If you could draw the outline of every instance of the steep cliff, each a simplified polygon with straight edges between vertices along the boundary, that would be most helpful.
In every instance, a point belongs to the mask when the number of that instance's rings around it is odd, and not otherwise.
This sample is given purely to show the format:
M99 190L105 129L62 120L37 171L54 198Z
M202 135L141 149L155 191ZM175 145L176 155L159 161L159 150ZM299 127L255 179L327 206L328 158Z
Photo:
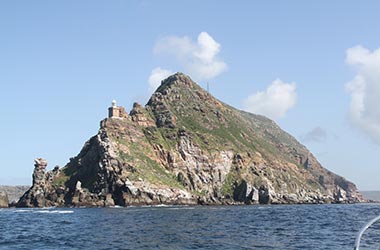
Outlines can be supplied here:
M86 142L81 152L64 167L45 173L44 181L34 185L20 200L19 206L94 206L156 204L178 204L291 203L325 203L358 202L362 200L354 184L322 167L312 154L292 136L282 130L272 121L267 118L238 110L223 103L216 99L185 75L178 73L164 80L144 108L136 103L130 113L102 120L98 134Z

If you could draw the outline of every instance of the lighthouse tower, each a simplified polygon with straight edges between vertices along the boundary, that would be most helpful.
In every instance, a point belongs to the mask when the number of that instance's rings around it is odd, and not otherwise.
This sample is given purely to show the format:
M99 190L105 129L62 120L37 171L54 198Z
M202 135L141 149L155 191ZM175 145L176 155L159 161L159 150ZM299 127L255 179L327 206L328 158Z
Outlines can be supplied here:
M109 113L108 117L111 118L117 118L115 117L119 118L120 116L120 109L117 105L116 100L113 100L112 102L112 106L108 108Z

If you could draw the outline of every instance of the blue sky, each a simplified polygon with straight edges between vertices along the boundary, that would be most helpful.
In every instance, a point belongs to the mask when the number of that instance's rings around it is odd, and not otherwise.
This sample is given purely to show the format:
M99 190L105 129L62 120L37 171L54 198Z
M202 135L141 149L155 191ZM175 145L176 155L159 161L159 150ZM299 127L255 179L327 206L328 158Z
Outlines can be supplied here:
M151 77L155 72L158 77L168 72L184 71L205 87L209 81L211 93L222 101L238 108L266 114L307 146L325 167L356 183L361 190L380 190L378 157L380 149L379 136L380 114L376 106L380 106L379 39L378 31L380 2L373 1L242 1L238 3L214 1L1 1L0 6L0 128L2 141L0 151L0 184L30 184L34 157L45 157L50 167L65 165L69 158L77 154L87 139L97 133L100 120L106 117L108 108L113 98L129 110L135 101L145 104L157 79Z

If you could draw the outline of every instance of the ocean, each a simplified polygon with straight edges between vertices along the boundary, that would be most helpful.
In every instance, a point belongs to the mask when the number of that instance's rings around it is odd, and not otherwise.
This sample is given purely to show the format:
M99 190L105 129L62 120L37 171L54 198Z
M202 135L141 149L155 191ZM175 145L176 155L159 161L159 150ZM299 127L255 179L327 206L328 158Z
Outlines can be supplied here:
M0 249L135 249L208 249L212 250L221 249L287 249L291 250L302 249L325 250L354 249L355 238L359 230L369 221L380 214L380 204L356 204L354 205L290 205L216 206L173 206L151 207L103 208L70 208L28 209L13 208L0 210ZM380 222L370 227L363 236L360 249L380 249Z

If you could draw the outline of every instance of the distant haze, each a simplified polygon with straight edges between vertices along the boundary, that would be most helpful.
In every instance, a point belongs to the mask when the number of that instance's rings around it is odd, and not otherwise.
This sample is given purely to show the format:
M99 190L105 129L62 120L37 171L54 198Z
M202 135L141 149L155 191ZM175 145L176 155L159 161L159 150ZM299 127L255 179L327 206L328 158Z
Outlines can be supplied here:
M364 197L364 198L376 201L379 201L380 203L380 191L360 191L360 192Z
M9 203L18 201L21 196L31 187L29 186L0 186L0 191L5 192L8 196Z

